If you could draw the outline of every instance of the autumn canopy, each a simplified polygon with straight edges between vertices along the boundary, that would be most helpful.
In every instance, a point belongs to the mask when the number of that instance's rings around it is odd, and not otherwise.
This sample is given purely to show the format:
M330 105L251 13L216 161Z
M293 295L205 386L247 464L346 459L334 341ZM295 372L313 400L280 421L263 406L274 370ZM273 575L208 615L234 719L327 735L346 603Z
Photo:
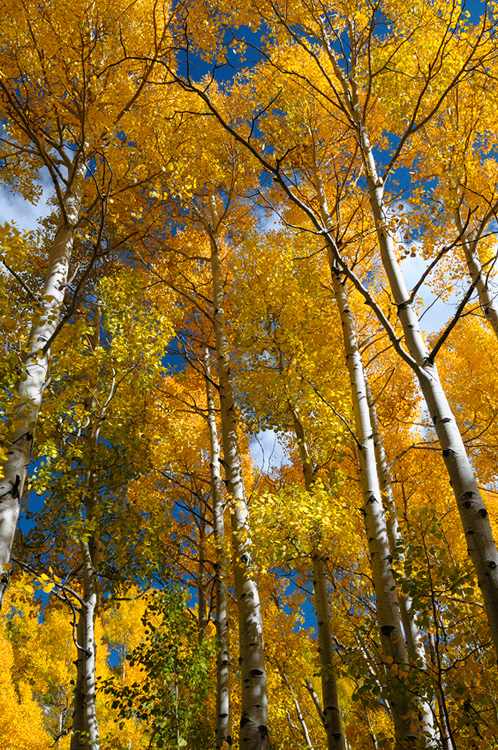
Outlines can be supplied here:
M498 5L493 2L370 0L254 0L171 2L164 0L4 1L0 8L0 280L1 336L0 505L0 750L177 750L487 750L498 747L498 239ZM26 219L33 205L40 218L35 226Z

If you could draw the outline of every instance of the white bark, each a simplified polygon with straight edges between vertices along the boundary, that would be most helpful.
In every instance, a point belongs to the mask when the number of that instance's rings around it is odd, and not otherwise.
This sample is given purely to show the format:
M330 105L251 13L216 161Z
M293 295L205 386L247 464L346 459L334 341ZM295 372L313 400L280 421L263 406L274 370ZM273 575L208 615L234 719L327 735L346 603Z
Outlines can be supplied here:
M397 676L397 670L406 668L408 660L401 623L397 588L391 562L391 550L378 476L373 432L367 395L365 375L360 351L357 342L355 324L349 305L344 281L337 266L331 248L329 248L329 260L333 290L341 320L346 360L350 381L355 424L361 485L364 503L363 509L377 608L377 619L380 629L382 650L387 663L387 673L390 690L396 692L398 698L390 700L395 729L397 749L413 747L420 743L419 721L407 690ZM321 216L328 233L332 228L324 188L319 175L315 170L316 187Z
M441 744L442 750L456 750L452 738L448 717L448 713L445 700L441 677L441 666L438 658L434 636L430 633L428 637L429 643L429 647L432 665L436 673L436 679L437 685L436 690L436 694L439 711L439 720L441 732Z
M97 577L89 542L84 541L80 546L82 554L83 570L83 600L80 606L79 619L77 631L78 645L77 668L77 676L73 708L73 723L71 737L70 750L100 750L99 730L96 712L96 658L95 619L98 600Z
M76 226L79 221L82 183L86 170L86 164L82 156L73 166L73 173L70 177L64 199L64 210L66 218L62 220L55 237L49 257L43 291L39 301L38 309L34 310L30 334L23 358L23 373L18 388L19 404L11 421L21 422L11 434L8 456L3 466L4 478L0 480L0 574L9 562L19 513L19 509L32 448L33 438L47 381L50 358L50 348L44 349L57 328L61 312L67 282ZM4 574L1 581L2 595L8 579Z
M393 558L402 565L405 558L403 550L403 541L398 522L397 513L383 439L380 430L375 406L367 379L365 377L366 392L368 401L373 432L375 454L381 494L387 511L386 523L388 536ZM399 591L399 598L400 613L406 641L409 662L418 669L427 670L427 664L422 636L418 627L413 609L411 597ZM423 748L437 748L439 744L439 734L434 722L434 714L429 700L420 697L420 707Z
M82 542L83 566L85 581L85 602L84 611L86 656L85 661L85 697L84 706L86 731L87 731L90 750L100 750L99 730L96 712L96 653L95 630L95 618L97 603L97 578L88 543Z
M230 696L230 678L228 616L228 597L226 579L228 567L228 561L225 549L224 510L220 464L220 451L216 421L214 400L210 378L209 354L206 348L205 356L206 388L211 459L210 463L212 498L214 536L215 540L216 570L215 576L216 592L216 617L215 621L218 645L217 666L216 721L216 750L228 750L232 745L231 715Z
M79 645L77 665L77 683L75 694L70 750L100 750L99 729L96 710L96 656L95 621L99 595L98 567L99 563L99 539L98 530L94 528L94 520L98 497L98 491L95 485L94 469L101 425L106 415L106 403L102 408L96 423L90 423L84 433L88 448L88 461L84 478L83 497L84 515L82 506L80 510L82 522L86 522L89 531L80 542L83 577L83 595L78 626ZM90 343L94 350L100 343L100 311L98 305L95 310L94 333ZM95 400L92 395L84 401L89 415L95 408ZM114 389L114 384L111 389L111 394Z
M377 174L375 160L364 126L357 121L358 137L365 163L371 207L375 221L382 261L398 311L398 316L402 326L406 345L413 361L413 369L417 377L436 431L451 484L456 500L468 548L482 592L490 629L496 651L498 655L498 551L494 540L488 513L476 483L471 465L457 424L443 389L435 363L430 359L429 352L420 331L419 322L395 254L394 241L388 229L387 214L383 196L383 185Z
M498 338L498 306L496 296L496 292L493 294L489 287L486 271L483 270L478 250L478 238L473 237L464 230L459 211L456 211L456 221L458 229L462 236L462 245L470 277L475 284L483 314L490 324L497 338Z
M292 696L297 716L301 729L296 728L303 736L306 746L310 750L314 750L309 733L309 731L296 694L289 680L285 671L276 658L275 657L275 662L281 675L282 681L288 688ZM288 719L291 726L296 726L291 722L289 712L287 712Z
M319 699L310 680L306 678L305 685L315 706L318 715L322 723L324 722L324 717L322 707Z
M241 462L231 375L229 350L224 311L224 296L221 265L216 233L218 222L214 199L211 199L213 226L211 232L211 258L214 312L213 318L220 392L220 400L224 461L227 489L231 499L232 541L235 587L239 618L239 660L242 685L240 743L245 750L267 750L269 746L267 722L267 695L264 656L263 630L259 594L251 557L251 532Z
M406 667L408 660L401 624L396 582L391 565L391 553L375 458L373 434L370 418L362 359L357 343L355 329L346 294L345 285L338 270L331 266L333 287L342 323L347 364L350 377L360 469L360 478L364 501L363 507L377 607L377 617L381 634L382 650L388 664L388 676L393 664L395 670ZM398 700L391 698L391 706L395 727L397 748L415 747L420 743L419 722L404 686L392 673L389 679L389 687L399 696Z
M203 640L208 622L207 603L205 588L205 521L203 517L199 525L199 554L197 580L198 614L199 641Z

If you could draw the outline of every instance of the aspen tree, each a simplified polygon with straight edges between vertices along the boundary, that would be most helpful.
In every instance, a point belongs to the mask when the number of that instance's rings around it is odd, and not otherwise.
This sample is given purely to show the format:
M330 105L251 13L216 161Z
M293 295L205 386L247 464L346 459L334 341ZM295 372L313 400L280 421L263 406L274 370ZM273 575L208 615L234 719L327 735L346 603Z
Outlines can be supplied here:
M115 138L114 129L137 99L158 55L164 51L167 42L166 7L146 0L139 5L147 17L140 29L135 22L136 4L124 8L113 0L92 7L78 0L68 3L42 6L28 0L21 4L8 2L2 6L2 22L5 36L1 51L0 110L7 123L1 149L7 176L16 182L26 197L32 200L38 191L33 182L44 167L51 181L59 214L58 225L46 263L44 284L34 297L31 329L19 361L20 375L15 409L7 428L9 451L3 466L4 477L0 482L0 565L8 566L35 430L45 389L48 384L51 346L64 321L73 315L76 298L69 302L67 290L78 275L76 289L82 286L92 264L102 249L100 236L96 241L92 256L85 260L86 270L72 269L71 260L78 230L88 219L87 213L92 205L100 205L101 228L107 212L111 178L105 151L109 138ZM136 60L125 64L112 38L116 34L135 48ZM142 53L146 62L136 62ZM110 89L113 93L112 102L107 99ZM3 575L2 591L8 581Z
M486 607L491 633L498 652L498 555L485 505L476 483L464 444L442 386L434 360L438 349L437 343L431 352L423 339L411 295L408 291L396 255L393 235L389 228L388 211L384 196L385 181L401 150L399 146L383 176L379 174L366 123L366 115L356 80L357 60L360 53L357 37L352 33L349 38L352 45L352 68L349 75L344 74L338 63L327 36L323 39L344 94L344 100L364 163L369 197L377 234L382 261L396 305L408 352L396 345L397 352L410 364L418 379L441 445L442 453L457 503L470 555L474 564ZM405 140L418 125L417 120L428 119L430 115L419 114L417 105L412 116L411 124L403 136ZM370 294L366 293L368 303L373 302Z
M446 97L473 68L488 64L493 29L485 15L467 43L470 32L458 8L442 6L439 11L431 6L418 8L416 13L401 17L397 14L383 54L392 54L391 64L386 67L380 54L378 60L375 34L383 11L390 15L393 9L387 4L382 6L360 7L354 14L335 6L322 15L304 7L295 8L296 16L284 16L276 6L262 8L261 14L274 30L276 40L282 38L304 52L314 74L322 77L319 83L279 61L284 51L278 46L271 50L275 57L275 69L284 70L287 77L297 76L300 84L309 83L314 97L324 100L345 127L361 158L366 182L366 190L375 227L382 264L388 280L406 345L406 350L367 285L353 271L317 210L302 192L293 189L293 179L286 174L285 161L292 148L276 159L261 153L254 142L229 121L229 114L223 113L206 91L195 85L191 79L184 84L197 93L223 126L253 154L280 185L284 194L302 210L329 247L332 261L372 306L397 353L415 372L434 424L459 511L464 533L482 592L495 649L498 654L498 555L486 507L480 494L466 450L440 381L434 360L447 335L443 333L431 352L423 340L414 306L413 295L408 292L397 257L385 194L386 179L400 163L407 141L430 121ZM373 95L379 91L383 74L389 80L397 54L403 62L406 47L413 44L417 37L428 66L428 76L414 75L407 97L400 102L402 111L393 117L396 144L382 173L378 169L373 145L380 132ZM434 21L437 31L424 48L424 30L429 19ZM315 50L308 42L311 35L322 51ZM304 34L302 25L294 27L293 22L306 25L308 37ZM399 23L400 40L393 39ZM447 58L454 60L451 66L442 65ZM261 113L253 116L253 128ZM263 113L271 103L262 107Z
M221 750L232 746L230 695L230 675L228 629L228 596L226 579L228 571L228 560L225 550L224 505L222 495L220 452L211 379L209 351L206 347L204 359L207 408L207 417L211 451L210 462L213 524L215 539L216 569L215 573L216 587L216 630L218 642L217 670L216 721L216 749Z
M106 418L107 407L113 397L114 382L105 403L101 408L97 419L93 416L97 406L94 396L87 396L85 407L89 414L89 423L85 431L85 440L87 444L87 465L85 469L83 496L82 521L88 525L89 533L83 535L80 544L83 575L83 591L77 628L78 641L77 674L75 689L71 750L100 750L99 728L96 711L96 654L95 621L99 596L98 562L99 554L99 544L96 513L98 502L98 493L95 480L95 459L102 423ZM94 334L88 339L93 352L101 343L100 329L101 325L99 307L95 306L93 326Z
M268 747L266 680L264 658L263 629L258 587L254 575L251 553L251 535L248 509L242 472L233 389L231 380L230 357L225 318L225 300L219 242L220 220L214 195L209 197L210 218L209 231L211 250L211 263L213 290L213 322L219 383L220 407L223 441L223 459L227 481L227 488L232 500L231 514L232 520L233 550L235 584L239 614L239 642L242 695L240 734L240 744L250 750L261 750Z

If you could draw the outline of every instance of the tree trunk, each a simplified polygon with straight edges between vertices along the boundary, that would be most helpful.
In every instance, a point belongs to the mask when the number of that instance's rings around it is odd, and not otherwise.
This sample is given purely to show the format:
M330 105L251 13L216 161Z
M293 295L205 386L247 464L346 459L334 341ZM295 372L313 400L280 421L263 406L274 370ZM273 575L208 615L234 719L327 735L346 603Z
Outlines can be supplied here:
M81 192L83 179L86 172L86 163L81 155L73 166L73 170L64 198L65 215L58 229L50 253L43 291L37 309L33 314L31 329L26 348L22 356L23 367L18 389L19 404L10 422L20 423L11 433L7 460L3 464L4 478L0 479L0 575L9 562L19 513L20 503L30 458L34 434L48 377L50 358L50 348L44 349L56 330L60 317L67 283L76 227L80 216ZM0 602L3 596L8 580L8 575L3 574L0 583Z
M310 680L306 678L305 685L315 706L318 715L323 724L324 722L324 717L322 707L318 697Z
M443 389L435 363L430 359L429 352L421 333L418 319L396 257L393 239L388 230L388 219L383 197L383 185L377 174L375 161L364 126L358 121L358 136L366 168L369 193L383 264L398 311L398 317L402 326L406 345L413 361L412 367L417 377L436 431L451 484L456 500L468 548L482 592L489 625L495 648L498 656L498 553L492 531L488 513L476 483L473 472L459 429Z
M420 744L420 730L418 716L404 681L405 677L399 673L407 668L408 659L401 623L397 588L391 562L391 551L376 462L373 431L370 416L363 363L357 342L355 325L349 305L345 285L340 269L336 265L332 250L329 246L329 261L333 289L342 325L347 368L350 377L361 485L364 502L363 510L377 607L377 620L380 628L382 651L386 663L389 694L396 735L396 750L415 747ZM326 196L320 176L315 170L316 186L321 215L327 231L331 231L332 224L328 211Z
M332 639L324 561L324 554L321 549L320 532L318 529L315 538L315 549L312 555L314 608L316 612L320 662L323 706L322 710L323 724L326 732L328 750L344 750L344 737L341 724L341 717L334 663L334 651ZM308 451L303 427L295 408L289 403L289 409L292 416L295 433L299 448L306 488L307 492L312 493L314 480L314 471L312 461Z
M443 689L441 677L441 670L436 650L436 646L434 637L431 632L428 637L430 656L432 664L437 676L436 679L437 681L436 694L439 711L439 719L441 735L441 742L442 750L456 750L452 738L445 699Z
M216 750L228 750L232 745L230 694L230 675L229 652L228 623L228 597L226 579L228 567L228 561L225 546L224 513L220 465L220 452L212 387L210 380L209 352L206 347L205 356L205 375L211 457L210 463L214 533L216 562L215 576L216 594L216 629L218 645L217 666L216 721Z
M199 525L199 554L197 580L198 614L199 642L203 639L205 634L208 622L208 608L205 589L205 546L206 542L205 531L205 520L203 517ZM203 511L200 507L200 516Z
M238 606L239 632L239 658L242 686L240 734L240 745L247 750L267 750L269 746L267 722L267 695L264 656L263 630L259 594L251 557L251 532L241 462L231 375L229 348L224 311L224 296L221 265L216 233L219 221L216 213L215 200L210 200L213 227L210 233L214 312L213 319L220 393L220 404L224 460L227 487L231 500L232 541L235 587Z
M408 661L401 624L396 582L391 565L391 552L376 465L373 434L370 418L362 359L357 343L355 329L345 289L345 281L341 279L340 271L331 263L332 281L342 323L347 365L350 376L360 470L360 478L364 500L363 508L377 607L377 619L380 627L382 650L386 661L389 693L396 735L396 748L416 747L421 742L418 718L399 672L405 669Z
M456 221L458 230L462 235L462 244L469 274L477 290L481 308L485 317L490 324L497 338L498 338L498 306L496 300L496 294L492 293L487 282L486 275L483 270L478 250L478 239L472 238L469 233L465 232L461 219L460 213L457 209L456 214Z
M276 658L274 659L281 676L283 684L287 686L292 696L297 716L301 729L292 724L289 712L287 712L289 723L292 727L297 729L302 735L304 739L307 750L314 750L310 737L308 728L298 700L295 692L289 680L285 671Z
M96 661L95 623L97 600L97 585L96 572L92 558L89 541L80 544L82 554L84 583L83 600L80 606L79 618L77 632L78 642L77 675L73 707L73 724L71 736L70 750L100 750L99 730L96 713L96 679L95 675Z
M402 565L405 559L403 548L403 541L399 527L390 474L384 444L378 422L377 413L368 381L365 377L366 391L373 433L375 454L381 494L387 511L386 524L392 557ZM399 595L400 612L407 645L408 658L411 666L427 671L427 665L422 636L416 622L410 595L404 595L400 590ZM420 695L420 707L423 747L428 748L437 748L439 744L438 732L434 722L434 715L430 702Z
M105 416L106 406L104 406L95 425L90 423L86 430L85 436L88 446L88 461L84 479L83 496L84 516L81 508L82 522L87 528L80 545L83 575L83 599L80 609L80 621L78 625L78 642L81 647L78 651L78 676L73 715L73 729L70 750L100 750L99 728L96 711L96 656L95 621L99 595L98 567L99 563L99 534L95 523L98 495L98 490L95 486L95 462L101 425ZM97 305L95 311L94 334L91 340L91 346L94 350L100 343L100 311ZM95 398L91 396L85 400L85 406L89 414L95 409Z

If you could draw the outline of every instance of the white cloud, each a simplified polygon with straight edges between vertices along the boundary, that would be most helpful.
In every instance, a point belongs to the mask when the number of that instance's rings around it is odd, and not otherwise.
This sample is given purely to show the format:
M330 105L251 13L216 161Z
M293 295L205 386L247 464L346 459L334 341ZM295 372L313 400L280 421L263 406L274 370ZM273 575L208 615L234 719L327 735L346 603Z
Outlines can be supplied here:
M278 440L278 436L273 430L260 431L250 442L250 451L251 457L255 465L262 471L268 472L274 469L278 469L289 463L284 447Z
M0 224L7 222L14 222L19 229L29 231L37 229L39 220L51 213L52 207L47 204L52 192L48 184L42 181L42 186L43 192L36 206L26 200L19 194L14 193L4 186L0 186Z
M420 321L420 328L428 334L439 331L449 320L453 315L465 291L456 290L444 300L440 299L427 283L430 279L430 275L426 281L417 292L417 299L423 300L423 309L419 314L419 318L423 315ZM415 258L409 257L401 261L401 267L409 293L418 282L431 261L423 259L418 254Z

